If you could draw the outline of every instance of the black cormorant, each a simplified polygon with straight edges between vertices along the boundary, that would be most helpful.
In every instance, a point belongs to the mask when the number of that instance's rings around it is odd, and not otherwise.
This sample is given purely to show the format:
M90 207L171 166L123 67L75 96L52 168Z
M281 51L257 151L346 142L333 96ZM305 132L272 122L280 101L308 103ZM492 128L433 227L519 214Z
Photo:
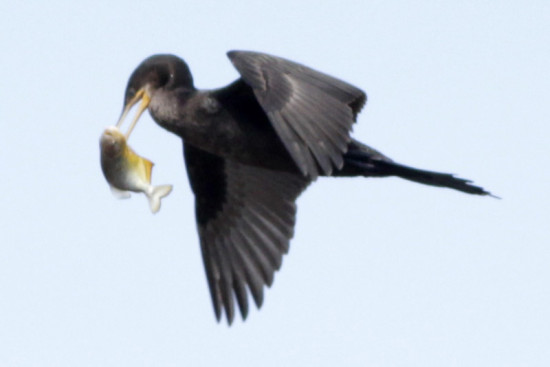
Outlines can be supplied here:
M366 101L366 93L352 85L289 60L257 52L232 51L227 54L241 77L224 88L210 90L196 90L187 63L174 55L154 55L144 60L133 72L126 87L123 112L118 125L122 123L132 106L141 101L137 114L128 131L128 136L142 112L147 108L157 124L182 138L188 176L196 201L196 217L203 259L216 317L219 321L223 309L230 325L234 317L234 297L244 320L248 312L248 289L258 308L263 304L263 285L270 286L286 252L294 229L297 197L319 176L352 176L375 177L395 176L428 185L452 188L469 194L490 195L487 191L453 175L421 170L399 164L372 148L350 137L351 128Z

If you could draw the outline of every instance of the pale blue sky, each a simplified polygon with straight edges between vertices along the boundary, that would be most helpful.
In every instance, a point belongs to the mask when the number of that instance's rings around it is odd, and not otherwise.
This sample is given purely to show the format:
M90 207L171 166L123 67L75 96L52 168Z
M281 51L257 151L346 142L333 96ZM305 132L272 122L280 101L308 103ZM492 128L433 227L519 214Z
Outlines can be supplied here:
M3 2L0 6L0 155L2 159L0 257L0 366L520 366L550 366L550 301L549 174L550 4L546 1L451 1L441 2L333 1L222 2L184 0L141 2ZM296 236L261 310L253 310L244 324L238 318L231 328L215 322L202 264L194 220L193 197L188 187L179 139L161 129L146 114L137 126L130 142L137 151L155 162L154 183L173 183L174 190L156 216L150 213L144 196L122 201L113 198L100 172L98 140L104 126L117 122L128 76L142 59L156 52L174 53L187 60L199 89L223 86L238 77L224 53L232 48L262 51L293 59L352 83L368 92L369 100L354 129L354 136L403 163L427 169L455 172L502 196L503 200L471 196L394 179L321 179L299 199Z

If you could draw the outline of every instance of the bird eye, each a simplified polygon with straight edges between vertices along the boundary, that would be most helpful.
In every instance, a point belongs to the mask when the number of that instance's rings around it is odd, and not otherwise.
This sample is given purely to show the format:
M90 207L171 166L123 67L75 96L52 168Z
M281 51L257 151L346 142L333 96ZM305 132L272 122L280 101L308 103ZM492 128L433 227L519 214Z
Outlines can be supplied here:
M166 72L160 71L158 75L158 79L159 87L165 86L172 78L174 76L171 74Z

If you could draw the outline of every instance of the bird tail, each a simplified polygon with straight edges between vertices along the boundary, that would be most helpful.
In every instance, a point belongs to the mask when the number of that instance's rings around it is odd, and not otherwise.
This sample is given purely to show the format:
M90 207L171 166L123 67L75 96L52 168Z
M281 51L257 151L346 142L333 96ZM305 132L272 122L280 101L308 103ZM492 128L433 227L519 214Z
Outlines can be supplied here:
M396 176L411 181L428 185L449 188L470 194L495 196L481 187L473 185L472 181L456 177L452 174L423 170L396 163L379 152L365 145L358 142L353 142L350 146L349 151L344 155L345 163L341 176L360 175L367 177L375 177Z
M172 190L172 185L162 185L158 186L154 186L151 190L147 195L152 213L155 213L159 211L161 204L161 199L169 194Z

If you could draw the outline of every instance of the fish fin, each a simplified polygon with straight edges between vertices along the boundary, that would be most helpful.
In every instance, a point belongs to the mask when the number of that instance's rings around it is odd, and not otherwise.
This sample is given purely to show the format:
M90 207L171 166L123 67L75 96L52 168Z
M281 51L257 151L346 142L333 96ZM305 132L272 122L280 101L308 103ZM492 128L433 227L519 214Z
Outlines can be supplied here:
M146 179L149 183L151 182L152 170L154 163L149 160L145 158L141 157L143 161L145 169L145 175Z
M152 213L155 213L159 211L161 203L161 199L169 194L172 190L172 185L162 185L158 186L154 186L151 191L147 195Z
M126 199L131 197L130 192L128 191L121 190L111 185L110 186L110 187L112 194L116 197L120 199Z

